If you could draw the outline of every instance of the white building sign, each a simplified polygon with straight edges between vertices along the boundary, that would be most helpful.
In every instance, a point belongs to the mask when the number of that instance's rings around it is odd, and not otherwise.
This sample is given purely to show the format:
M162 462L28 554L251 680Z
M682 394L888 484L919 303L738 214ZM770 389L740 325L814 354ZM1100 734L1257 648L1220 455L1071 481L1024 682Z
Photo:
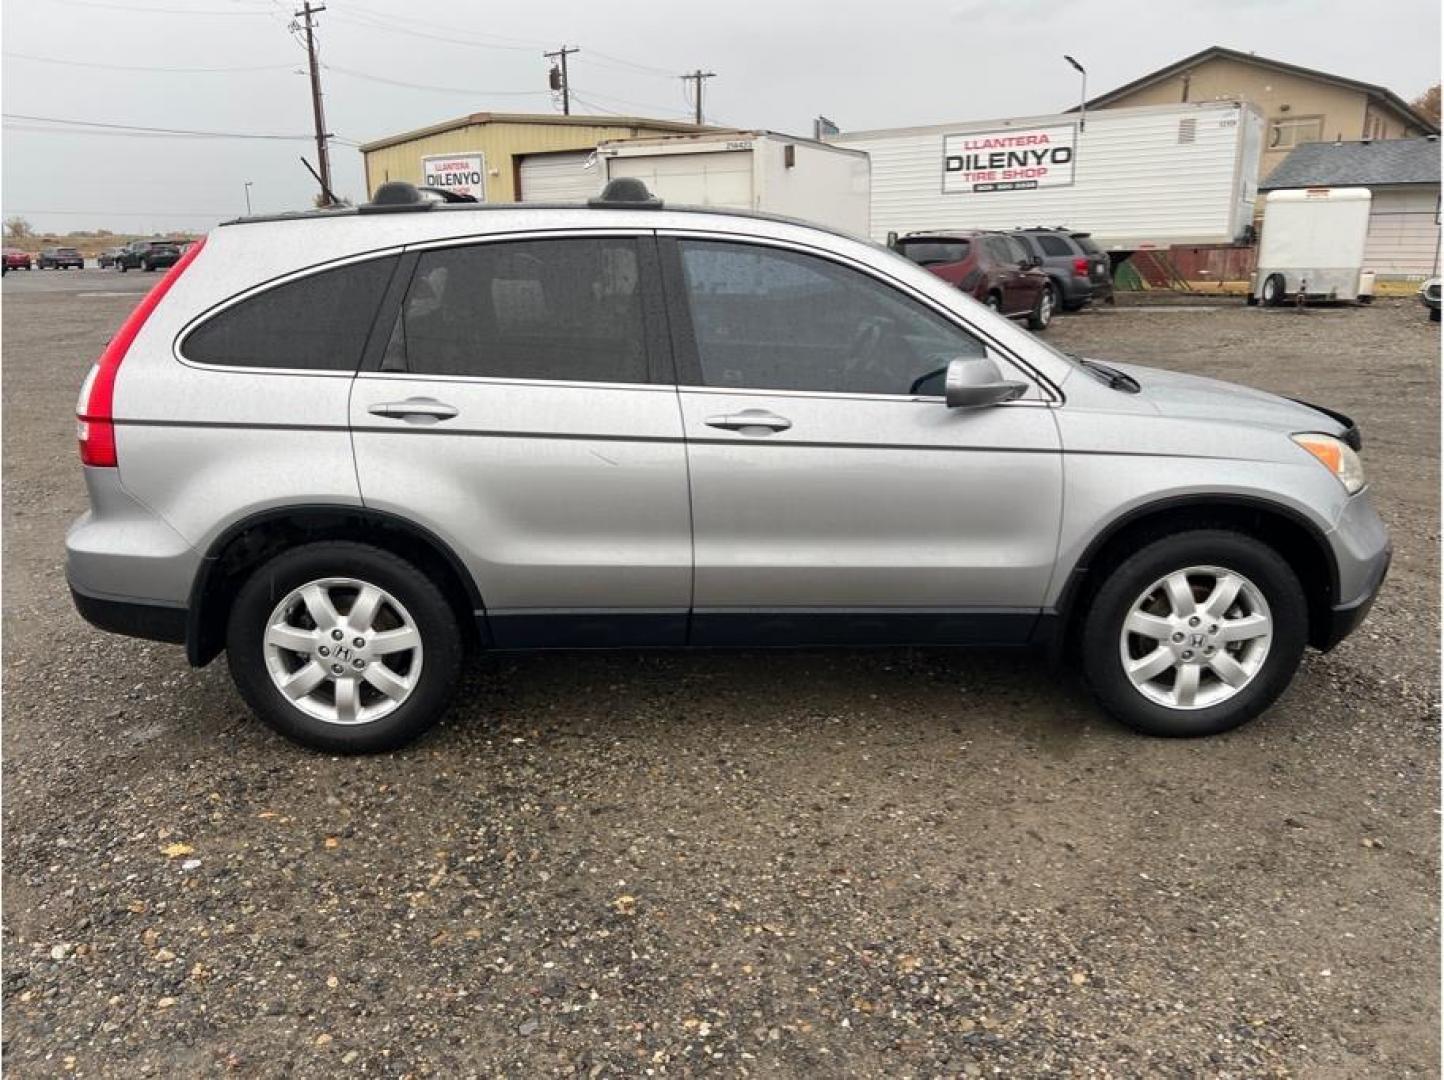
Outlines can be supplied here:
M1011 128L945 136L943 142L943 192L948 193L975 193L1035 189L1071 185L1074 181L1076 149L1076 126L1069 125L1037 128Z
M479 202L485 202L485 171L484 154L474 153L440 156L427 156L422 158L423 184L427 186L441 188L474 197Z

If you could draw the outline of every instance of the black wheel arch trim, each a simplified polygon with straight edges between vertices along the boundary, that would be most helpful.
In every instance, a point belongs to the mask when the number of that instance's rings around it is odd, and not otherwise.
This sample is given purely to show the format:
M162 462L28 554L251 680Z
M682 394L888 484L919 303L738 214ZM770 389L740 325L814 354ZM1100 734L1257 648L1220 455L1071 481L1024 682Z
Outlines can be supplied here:
M223 648L224 629L208 625L206 606L210 589L225 576L220 564L222 555L242 534L259 527L305 516L361 519L365 523L397 531L424 545L441 558L467 591L467 602L483 645L487 644L485 609L480 590L473 576L449 544L431 530L399 514L355 504L331 503L304 503L268 508L234 522L221 532L208 547L193 580L186 609L185 641L187 660L192 666L202 667L216 657Z
M1302 513L1281 503L1261 497L1230 494L1195 494L1160 498L1135 507L1114 519L1097 532L1072 567L1055 604L1044 612L1034 642L1060 649L1064 638L1075 619L1078 600L1084 592L1091 566L1101 551L1125 529L1152 516L1193 508L1205 511L1211 509L1245 510L1273 514L1302 529L1315 544L1328 572L1328 595L1322 598L1324 608L1331 611L1337 603L1340 585L1337 560L1323 530Z

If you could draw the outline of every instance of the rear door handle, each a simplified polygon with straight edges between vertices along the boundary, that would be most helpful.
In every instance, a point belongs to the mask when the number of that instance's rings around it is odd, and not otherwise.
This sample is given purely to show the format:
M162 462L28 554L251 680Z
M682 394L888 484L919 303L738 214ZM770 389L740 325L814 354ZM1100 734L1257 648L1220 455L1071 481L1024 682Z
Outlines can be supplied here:
M428 397L414 397L399 401L375 403L367 408L371 414L384 417L412 420L445 420L456 416L459 412L455 407Z
M744 431L750 428L764 429L770 431L783 431L791 428L792 424L788 419L760 409L750 409L734 414L715 415L705 419L704 424L717 428Z

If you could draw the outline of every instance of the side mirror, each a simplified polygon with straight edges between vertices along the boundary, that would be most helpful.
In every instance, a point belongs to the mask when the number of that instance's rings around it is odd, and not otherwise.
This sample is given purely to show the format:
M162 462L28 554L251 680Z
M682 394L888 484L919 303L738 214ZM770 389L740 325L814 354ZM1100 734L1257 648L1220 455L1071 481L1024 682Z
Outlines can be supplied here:
M1005 381L996 361L987 356L970 358L955 358L947 364L945 379L945 404L951 408L977 408L990 406L1017 399L1028 390L1027 383Z

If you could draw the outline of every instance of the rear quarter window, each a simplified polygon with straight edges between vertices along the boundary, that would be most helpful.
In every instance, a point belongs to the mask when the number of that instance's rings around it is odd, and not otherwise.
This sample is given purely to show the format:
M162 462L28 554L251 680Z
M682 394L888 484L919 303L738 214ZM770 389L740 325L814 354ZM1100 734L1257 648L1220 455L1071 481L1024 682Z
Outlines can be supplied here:
M1070 257L1075 253L1066 240L1060 237L1051 235L1041 235L1035 238L1046 255L1056 257Z
M398 259L394 256L350 264L287 281L246 298L216 313L187 335L181 344L181 355L190 361L222 366L330 371L354 371L358 365L377 311Z

